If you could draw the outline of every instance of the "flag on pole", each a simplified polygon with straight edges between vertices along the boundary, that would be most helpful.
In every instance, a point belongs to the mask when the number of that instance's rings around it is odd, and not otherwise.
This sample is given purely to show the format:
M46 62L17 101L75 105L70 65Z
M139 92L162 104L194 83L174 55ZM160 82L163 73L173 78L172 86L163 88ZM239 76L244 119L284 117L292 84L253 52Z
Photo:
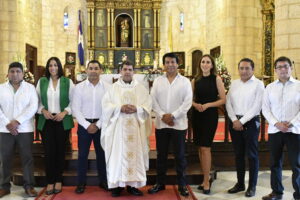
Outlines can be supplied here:
M80 65L84 65L84 49L83 34L82 28L81 17L81 12L79 9L79 19L78 34L78 53L80 64Z

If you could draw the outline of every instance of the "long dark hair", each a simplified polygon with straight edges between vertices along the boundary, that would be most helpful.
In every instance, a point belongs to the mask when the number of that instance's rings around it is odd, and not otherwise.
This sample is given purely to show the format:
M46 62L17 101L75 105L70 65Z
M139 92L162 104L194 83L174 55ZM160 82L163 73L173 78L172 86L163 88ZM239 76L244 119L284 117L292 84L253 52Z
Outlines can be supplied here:
M203 72L201 68L201 63L204 57L208 57L211 61L213 67L211 68L210 73L210 74L217 75L217 70L214 58L210 55L208 54L206 54L202 56L199 62L196 77L195 75L195 80L198 80L203 77Z
M61 62L59 59L59 58L55 57L52 57L48 59L46 66L45 76L46 76L49 80L51 75L49 71L50 62L53 60L57 63L58 69L58 77L59 79L62 75L63 77L63 70Z

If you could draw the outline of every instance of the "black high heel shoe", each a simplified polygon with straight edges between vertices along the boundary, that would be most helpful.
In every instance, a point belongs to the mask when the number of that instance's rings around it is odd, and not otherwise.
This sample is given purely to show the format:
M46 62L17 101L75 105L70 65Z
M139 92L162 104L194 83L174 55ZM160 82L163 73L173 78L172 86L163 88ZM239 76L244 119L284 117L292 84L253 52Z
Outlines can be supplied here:
M209 182L209 189L204 189L204 188L202 185L203 189L203 194L206 194L207 195L211 193L211 189L210 191L212 183L212 179L210 179Z

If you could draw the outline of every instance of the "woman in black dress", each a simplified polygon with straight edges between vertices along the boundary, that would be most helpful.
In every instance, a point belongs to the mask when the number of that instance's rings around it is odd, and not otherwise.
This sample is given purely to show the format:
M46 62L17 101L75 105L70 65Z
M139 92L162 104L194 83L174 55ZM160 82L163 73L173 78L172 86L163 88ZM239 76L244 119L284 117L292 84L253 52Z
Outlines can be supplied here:
M210 194L210 177L209 177L211 166L211 147L218 123L218 112L217 107L224 104L226 99L224 86L221 78L216 75L216 67L214 59L209 55L204 55L201 59L199 65L198 73L194 79L192 80L192 84L194 93L193 104L193 130L194 142L198 147L199 157L202 170L204 176L203 183L199 185L198 189L203 191L204 194Z

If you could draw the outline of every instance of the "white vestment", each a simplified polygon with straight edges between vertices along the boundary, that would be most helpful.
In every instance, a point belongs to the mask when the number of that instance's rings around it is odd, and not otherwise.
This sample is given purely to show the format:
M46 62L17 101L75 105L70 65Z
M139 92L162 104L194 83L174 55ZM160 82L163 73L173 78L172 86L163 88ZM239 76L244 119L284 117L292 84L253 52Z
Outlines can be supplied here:
M127 185L138 188L146 185L146 171L149 167L149 145L148 138L151 133L151 98L148 92L143 85L134 80L129 84L125 84L121 77L117 82L113 84L112 89L107 92L103 98L102 102L103 114L102 113L103 118L101 136L101 144L105 152L107 172L108 188L124 187ZM121 112L121 106L127 104L135 105L138 112L131 114L126 114Z

